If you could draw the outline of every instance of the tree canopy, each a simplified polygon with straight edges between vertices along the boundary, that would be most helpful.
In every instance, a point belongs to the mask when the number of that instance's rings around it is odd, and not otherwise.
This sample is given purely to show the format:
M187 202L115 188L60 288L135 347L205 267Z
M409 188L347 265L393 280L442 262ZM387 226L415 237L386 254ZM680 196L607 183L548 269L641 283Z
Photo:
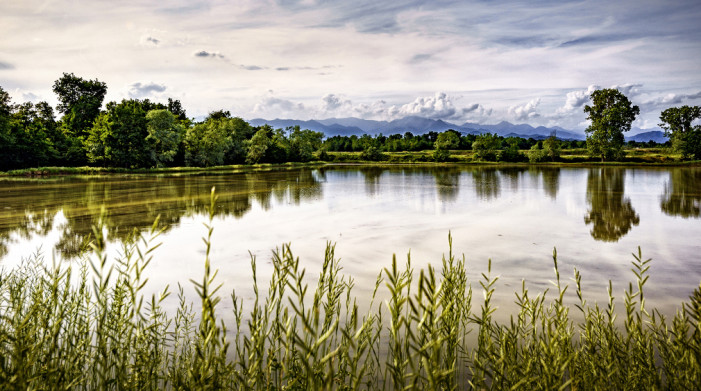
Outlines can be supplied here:
M601 161L621 159L622 155L622 149L625 142L623 132L629 131L633 122L640 111L638 106L633 105L625 95L616 89L601 89L591 93L592 106L585 105L584 112L588 115L587 119L591 121L590 126L584 131L587 135L587 145L590 155L600 157Z
M665 130L665 135L669 137L672 141L672 145L674 150L682 155L682 159L693 159L697 160L701 159L701 125L693 125L694 121L701 119L701 107L697 106L686 106L669 108L663 111L660 116L662 122L658 125Z

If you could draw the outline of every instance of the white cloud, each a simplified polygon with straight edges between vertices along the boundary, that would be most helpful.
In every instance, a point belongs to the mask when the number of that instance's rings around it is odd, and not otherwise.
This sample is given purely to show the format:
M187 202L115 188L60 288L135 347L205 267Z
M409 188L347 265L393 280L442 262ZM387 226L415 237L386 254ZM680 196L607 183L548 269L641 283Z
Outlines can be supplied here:
M296 103L290 100L278 98L271 96L266 96L259 101L254 107L252 111L253 115L269 119L284 118L301 119L305 120L311 118L309 111L303 103Z
M621 85L615 85L610 88L616 89L620 92L627 96L630 100L630 98L640 94L642 90L640 90L643 85L641 84L625 84Z
M166 91L167 87L165 85L153 83L144 83L139 82L131 84L129 89L128 94L131 98L144 98L158 96L162 93Z
M558 113L563 114L570 113L582 107L590 98L591 93L601 88L596 85L591 85L585 90L572 91L567 93L566 98L565 105L557 110Z
M701 98L701 91L693 94L685 94L669 93L651 100L644 102L643 105L647 107L667 106L672 105L678 105L688 100L695 100Z
M213 58L224 59L225 57L224 55L218 52L212 52L204 50L201 50L194 53L195 58L196 57L203 58Z
M326 94L322 99L322 104L321 111L331 113L336 111L344 107L351 107L352 105L351 101L340 97L334 94Z
M417 97L413 102L397 107L394 106L389 109L389 114L394 117L417 116L434 119L449 119L455 117L458 112L453 102L453 98L442 92L436 92L433 97Z
M525 121L531 119L536 118L540 116L537 112L537 106L540 104L541 100L540 98L536 98L522 105L517 106L513 106L508 109L508 112L511 117L518 121Z

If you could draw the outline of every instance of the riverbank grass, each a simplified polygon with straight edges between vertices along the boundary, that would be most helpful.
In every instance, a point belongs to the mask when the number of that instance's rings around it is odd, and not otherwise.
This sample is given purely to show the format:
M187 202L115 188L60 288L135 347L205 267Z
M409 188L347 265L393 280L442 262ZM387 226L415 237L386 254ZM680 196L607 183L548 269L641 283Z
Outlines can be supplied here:
M266 285L258 281L255 256L251 260L254 296L248 306L234 290L229 294L234 316L222 316L222 292L211 264L210 253L216 197L212 192L209 223L204 238L205 253L203 276L193 282L199 298L196 306L187 301L182 285L174 289L180 303L174 314L163 311L163 301L172 293L169 287L150 297L143 297L144 273L158 247L156 223L149 234L136 234L122 246L122 256L112 263L106 259L102 223L95 228L92 260L78 265L47 265L39 253L15 268L0 270L0 384L7 389L245 389L257 390L508 389L698 389L701 382L701 285L670 320L645 305L644 289L651 261L637 251L632 257L633 282L628 286L619 312L610 282L608 303L588 303L581 288L582 275L575 269L571 286L561 276L556 255L553 251L554 279L551 289L533 296L524 284L515 294L517 309L506 324L495 321L492 299L498 277L492 276L491 263L479 281L471 283L467 278L465 258L454 256L450 239L447 253L436 267L415 271L409 257L403 265L396 259L378 274L368 311L361 311L353 291L354 279L343 275L332 244L328 244L320 273L313 286L288 244L272 254L273 273ZM577 295L574 308L564 304L566 294ZM473 300L473 283L483 299ZM377 300L380 289L385 291L387 300ZM233 318L233 324L226 324L222 318Z

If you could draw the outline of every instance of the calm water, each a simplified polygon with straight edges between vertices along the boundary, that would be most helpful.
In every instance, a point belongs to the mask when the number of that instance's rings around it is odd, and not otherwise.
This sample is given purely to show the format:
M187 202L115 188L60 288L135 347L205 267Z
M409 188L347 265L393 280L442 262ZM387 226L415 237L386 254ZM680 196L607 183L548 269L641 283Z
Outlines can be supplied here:
M563 278L569 281L574 266L582 272L584 293L592 300L604 301L608 279L612 280L622 309L622 294L631 279L631 254L641 245L644 258L654 258L646 294L648 303L670 314L699 284L701 277L701 168L632 169L624 168L518 168L504 169L461 167L447 168L382 168L350 167L282 170L211 175L166 176L122 176L36 180L0 179L0 265L11 267L40 247L50 261L52 256L69 261L78 254L104 204L108 215L110 240L116 243L134 228L147 229L159 214L166 231L159 239L163 243L150 267L150 288L154 291L201 277L203 261L206 212L211 187L215 185L219 196L214 224L212 259L226 288L250 297L250 254L257 256L261 281L269 274L271 250L288 241L311 275L316 275L327 242L336 243L336 256L341 258L345 273L356 280L355 292L362 297L373 288L378 273L390 264L394 252L403 264L409 251L414 269L440 263L442 254L448 252L448 234L452 232L454 253L465 254L475 290L480 272L486 272L487 259L492 258L492 273L500 276L496 296L501 307L508 307L523 279L532 292L551 287L553 246L557 248Z

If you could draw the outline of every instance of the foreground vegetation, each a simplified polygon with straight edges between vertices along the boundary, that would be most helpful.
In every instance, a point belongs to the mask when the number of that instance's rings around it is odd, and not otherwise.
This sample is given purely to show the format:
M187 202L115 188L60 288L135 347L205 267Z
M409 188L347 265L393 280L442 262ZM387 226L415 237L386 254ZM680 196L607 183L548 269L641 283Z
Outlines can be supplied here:
M588 303L581 289L581 276L576 269L572 288L562 282L555 252L553 256L555 273L553 289L533 296L524 285L515 295L518 309L507 324L495 322L492 299L496 280L489 267L478 283L485 299L473 306L473 290L467 279L465 261L448 252L439 271L430 266L416 273L408 260L403 268L396 260L379 274L368 312L361 311L353 293L353 279L343 276L332 245L328 245L322 269L310 291L304 271L287 245L273 254L273 272L266 291L256 278L256 259L252 259L254 294L251 305L244 309L243 300L234 290L230 296L234 316L223 316L219 286L209 258L215 202L212 194L205 243L204 273L201 279L193 282L200 300L196 311L178 286L179 307L171 314L162 309L170 288L144 299L145 271L156 249L157 223L148 235L137 234L123 246L123 256L111 266L105 254L102 223L94 229L93 260L77 268L49 266L38 256L13 269L0 271L0 384L7 389L350 389L698 389L701 384L701 285L671 320L645 305L644 286L648 279L649 262L638 251L632 263L635 279L624 294L622 312L617 311L611 283L607 304ZM566 295L576 295L576 305L571 308L564 304ZM222 318L234 319L228 326Z

